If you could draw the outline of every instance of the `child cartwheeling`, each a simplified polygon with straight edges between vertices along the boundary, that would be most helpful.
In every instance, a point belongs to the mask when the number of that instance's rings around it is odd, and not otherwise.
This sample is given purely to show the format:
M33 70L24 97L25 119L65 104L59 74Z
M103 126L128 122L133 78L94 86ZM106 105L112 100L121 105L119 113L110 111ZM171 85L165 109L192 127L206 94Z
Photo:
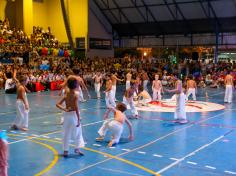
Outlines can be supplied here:
M72 77L69 77L67 81L67 88L65 89L65 93L64 97L61 98L56 105L58 108L64 111L63 135L63 146L64 152L63 156L66 157L68 156L69 146L71 136L74 135L75 141L75 153L80 154L78 155L82 155L84 154L80 151L80 147L84 147L84 142L82 134L82 130L80 122L80 114L78 105L78 101L79 97L78 92L76 92L76 88L79 86L76 78ZM62 104L65 102L65 106L64 108Z
M104 122L102 126L98 131L99 137L95 139L98 141L102 141L104 138L108 130L111 131L112 135L112 139L109 142L108 146L110 147L114 145L115 144L119 143L121 135L122 135L124 123L125 123L128 125L130 134L129 136L129 140L133 140L133 131L132 126L129 120L128 120L123 112L126 110L126 105L122 103L118 103L116 106L116 108L110 108L109 111L110 113L112 111L114 114L114 119L109 119ZM104 115L104 119L107 119L109 114L108 113L105 117Z

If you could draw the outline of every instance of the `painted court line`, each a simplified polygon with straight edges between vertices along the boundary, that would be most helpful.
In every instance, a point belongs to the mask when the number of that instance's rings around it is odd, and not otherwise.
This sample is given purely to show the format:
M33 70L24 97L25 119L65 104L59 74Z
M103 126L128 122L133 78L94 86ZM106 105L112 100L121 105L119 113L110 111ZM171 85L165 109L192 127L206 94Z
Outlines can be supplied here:
M102 146L99 144L93 144L93 146L100 147Z
M187 161L188 164L197 165L197 163L195 162Z
M210 166L206 165L205 167L209 169L211 169L215 170L217 168Z
M108 171L119 173L123 175L123 174L127 175L136 176L144 176L139 174L123 171L115 169L104 168L102 167L97 167L97 168Z
M184 127L167 134L148 143L139 147L135 148L131 150L129 148L128 152L126 148L125 150L126 152L116 155L118 157L125 155L132 152L146 147L152 145L152 144L157 142L158 141L162 140L170 136L175 134L188 128L190 128L196 124L191 124L189 125ZM65 176L68 176L76 174L85 170L88 168L90 168L105 162L111 160L112 158L99 162L95 163L84 168L73 172ZM226 113L227 112L224 112L213 116L199 121L198 123L201 123L217 117ZM157 172L156 175L159 175ZM123 148L122 150L124 150Z
M136 153L142 154L146 154L146 152L139 151Z
M236 172L228 171L223 171L228 174L236 175Z
M33 139L38 138L41 136L45 138L51 138L47 135L58 133L62 131L60 130L58 131L52 132L40 135L31 135L35 137L30 137L16 141L8 143L10 144L13 144L26 141ZM103 122L104 120L102 121L100 121L89 123L81 126L88 126L99 123ZM13 131L11 131L9 132L17 134L17 132Z
M156 172L156 173L161 174L166 171L175 166L186 159L187 158L188 158L193 155L194 155L199 152L213 144L217 142L232 132L234 131L232 130L229 131L223 135L215 139L211 142L204 145L192 152L181 158L177 161L171 164Z
M178 161L180 159L174 158L170 158L170 160Z
M121 149L124 151L130 151L130 149Z
M164 157L162 155L154 154L153 155L153 156L161 158Z

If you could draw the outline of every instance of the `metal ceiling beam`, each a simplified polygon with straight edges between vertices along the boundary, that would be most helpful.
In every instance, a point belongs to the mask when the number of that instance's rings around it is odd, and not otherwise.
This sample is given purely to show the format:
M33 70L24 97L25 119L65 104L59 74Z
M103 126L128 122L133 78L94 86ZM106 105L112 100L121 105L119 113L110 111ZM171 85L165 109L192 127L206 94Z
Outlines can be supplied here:
M218 29L222 28L221 27L221 25L215 11L212 5L211 6L211 2L208 0L208 9L209 7L212 12L215 20L217 24ZM210 14L209 15L210 17Z
M149 12L149 13L153 19L154 21L158 26L158 27L162 34L164 33L164 32L160 24L154 15L149 7L145 2L144 0L141 0L142 4L146 7L147 12Z
M175 0L172 0L174 3L176 7L176 8L179 12L186 25L186 26L189 30L188 34L189 33L192 33L192 29L188 21L185 17L178 4L178 2L177 4Z
M115 16L112 10L108 10L112 16L116 21L118 23L120 23L119 19ZM109 7L108 3L105 3L104 0L100 0L103 4L105 6L109 9ZM100 7L97 1L98 0L94 0L94 2L98 5L96 6ZM103 11L102 8L101 11ZM113 24L112 22L111 24Z
M200 1L198 0L191 0L187 1L181 2L176 2L181 5L182 4L186 4L197 3ZM155 3L153 4L147 4L147 6L152 7L164 6L167 4L163 3ZM117 7L113 7L111 8L102 8L100 9L105 11L108 10L118 10L118 8ZM135 7L132 6L124 6L119 8L126 9L131 9ZM145 5L136 5L136 7L140 8L145 7ZM171 2L172 3L168 2L166 3L169 5L175 5L175 3ZM210 0L211 2L218 1L222 1L220 0ZM208 0L201 0L204 2L208 2Z
M204 6L202 0L199 0L200 5L202 9L210 24L212 24L212 21ZM213 28L215 28L215 24L213 24Z
M145 17L141 11L137 6L136 2L133 1L135 0L130 0L131 2L134 6L135 7L137 8L135 8L137 11L141 16L145 22L148 22L148 18Z
M106 21L107 19L111 26L113 23L111 21L104 12L105 11L102 11L96 0L92 1L94 2L100 11L106 19ZM93 13L96 14L93 10L93 9L89 7L90 11L91 9Z
M112 1L116 7L117 7L119 11L123 16L132 29L134 30L137 35L138 35L138 31L137 30L134 26L130 21L126 15L124 13L120 7L115 0L112 0Z

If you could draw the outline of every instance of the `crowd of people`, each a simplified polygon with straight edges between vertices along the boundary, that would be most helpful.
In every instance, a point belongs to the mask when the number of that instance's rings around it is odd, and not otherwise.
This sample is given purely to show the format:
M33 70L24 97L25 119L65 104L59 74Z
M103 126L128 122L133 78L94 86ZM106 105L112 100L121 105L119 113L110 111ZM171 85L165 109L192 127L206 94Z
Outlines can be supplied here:
M95 58L79 59L72 57L62 57L46 56L40 57L37 49L32 49L29 45L42 46L48 46L57 47L58 42L53 35L50 28L45 32L39 27L34 27L30 41L23 31L10 28L8 20L0 21L0 38L1 50L5 58L7 53L11 57L16 58L12 64L0 64L0 89L4 88L6 94L17 93L16 110L17 113L16 118L11 127L12 130L19 130L28 131L28 125L29 104L26 93L52 90L60 90L61 99L57 102L56 106L61 110L65 111L62 119L63 129L63 141L64 157L68 156L70 136L75 133L75 153L83 155L80 149L84 144L80 122L80 116L78 102L85 100L83 93L86 89L87 97L91 97L87 88L94 86L97 99L101 98L101 89L104 84L105 98L107 109L104 115L104 119L108 119L109 112L114 112L114 119L106 120L98 131L99 137L95 140L102 141L109 129L112 133L112 137L108 145L110 147L119 142L125 123L129 126L129 139L134 140L132 124L124 113L129 108L132 115L128 118L140 118L137 108L136 101L143 106L147 106L151 101L161 101L163 92L174 93L172 99L176 101L176 109L174 114L175 122L183 124L188 122L185 110L185 103L192 94L193 101L197 99L196 94L198 88L204 88L208 86L212 88L225 87L226 90L224 102L228 103L232 103L233 88L236 83L236 61L219 61L217 64L212 61L202 60L183 60L179 59L176 63L168 60L151 57L142 59L134 56L121 58ZM116 88L117 83L125 85L122 103L116 103ZM21 55L26 52L31 52L28 60ZM13 43L21 45L4 45L8 43ZM1 141L4 137L0 137L0 145L4 145Z

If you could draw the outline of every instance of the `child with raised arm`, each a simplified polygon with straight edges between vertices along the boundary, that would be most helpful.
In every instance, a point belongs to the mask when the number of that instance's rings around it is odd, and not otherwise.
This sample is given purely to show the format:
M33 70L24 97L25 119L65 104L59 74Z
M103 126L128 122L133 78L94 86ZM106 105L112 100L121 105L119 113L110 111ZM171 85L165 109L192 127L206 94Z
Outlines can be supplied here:
M130 134L129 136L129 140L133 140L133 132L132 125L125 115L124 112L126 109L126 105L123 103L118 103L116 106L116 108L110 108L110 112L112 111L114 114L114 119L109 119L104 122L102 126L98 131L99 137L95 139L98 141L102 141L104 138L108 130L111 131L112 135L112 139L110 141L108 145L110 147L114 145L115 144L119 143L121 135L122 135L124 123L125 123L128 125ZM104 119L107 119L109 114L108 113L105 117L104 115Z
M27 98L25 85L27 84L27 77L23 75L20 75L18 79L16 77L16 71L15 69L13 78L16 83L17 88L17 92L16 109L16 118L11 127L11 129L15 130L19 130L26 131L28 130L28 123L29 105L28 100Z
M66 157L68 156L69 146L71 136L74 135L75 141L75 153L80 154L78 155L83 155L80 150L80 147L84 147L84 142L82 134L82 130L80 122L80 116L78 104L78 100L79 96L77 91L76 93L76 89L78 86L77 78L71 77L67 79L67 87L65 91L65 96L60 99L56 105L58 108L64 111L63 135L63 146L64 152L63 156ZM65 101L65 107L62 105Z

